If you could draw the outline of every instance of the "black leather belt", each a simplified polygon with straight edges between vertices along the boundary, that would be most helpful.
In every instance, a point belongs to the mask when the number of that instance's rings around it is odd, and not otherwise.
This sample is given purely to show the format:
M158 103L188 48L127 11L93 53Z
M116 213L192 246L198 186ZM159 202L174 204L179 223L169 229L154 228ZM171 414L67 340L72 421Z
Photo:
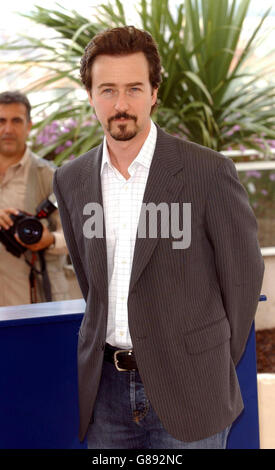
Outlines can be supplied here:
M118 371L132 371L137 370L137 364L135 358L134 353L132 349L128 350L123 350L114 347L106 343L105 348L104 355L104 359L111 363L115 366Z

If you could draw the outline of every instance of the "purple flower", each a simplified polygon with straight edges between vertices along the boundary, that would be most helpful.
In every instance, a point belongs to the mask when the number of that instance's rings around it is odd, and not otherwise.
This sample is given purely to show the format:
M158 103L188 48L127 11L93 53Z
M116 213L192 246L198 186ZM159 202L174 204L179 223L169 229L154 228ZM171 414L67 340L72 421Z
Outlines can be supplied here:
M246 172L246 176L249 177L261 178L262 175L261 172L255 170L251 170Z
M261 193L266 196L268 193L268 191L264 189L263 190L262 188Z
M53 132L54 132L59 129L59 123L56 121L52 121L52 123L51 124L46 127L46 130L48 126L48 129Z
M42 144L46 144L47 142L47 140L43 134L40 134L38 135L36 140L38 145Z
M275 173L273 173L269 175L269 178L271 181L275 181Z
M69 120L68 118L67 125L71 128L73 128L77 126L77 121L75 119L71 118Z
M57 135L51 134L53 135L49 136L48 141L50 143L55 143L57 139Z
M93 114L91 117L83 122L83 126L87 126L94 125L94 124L97 120L96 115Z
M61 151L65 150L65 146L63 145L58 146L55 150L56 155L57 154L63 152Z
M255 140L254 138L255 142L257 142L260 148L265 149L265 145L262 139L260 138L255 138Z
M226 134L227 136L231 136L232 135L236 132L240 130L240 126L238 125L234 125Z
M47 145L56 141L60 133L60 127L58 122L57 121L53 121L52 123L48 125L37 135L36 140L37 144Z

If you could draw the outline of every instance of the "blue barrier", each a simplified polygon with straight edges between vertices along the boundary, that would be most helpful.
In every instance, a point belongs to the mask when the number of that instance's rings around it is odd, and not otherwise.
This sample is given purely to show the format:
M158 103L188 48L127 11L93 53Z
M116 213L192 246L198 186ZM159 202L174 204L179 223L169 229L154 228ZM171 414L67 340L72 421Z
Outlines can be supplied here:
M70 301L45 303L39 304L0 308L0 388L1 392L0 409L0 449L86 449L86 443L79 443L78 438L77 360L77 337L85 306L84 300L72 300ZM237 372L245 405L245 409L233 425L228 440L228 449L259 449L259 439L255 337L254 324L250 333L245 352L237 368Z

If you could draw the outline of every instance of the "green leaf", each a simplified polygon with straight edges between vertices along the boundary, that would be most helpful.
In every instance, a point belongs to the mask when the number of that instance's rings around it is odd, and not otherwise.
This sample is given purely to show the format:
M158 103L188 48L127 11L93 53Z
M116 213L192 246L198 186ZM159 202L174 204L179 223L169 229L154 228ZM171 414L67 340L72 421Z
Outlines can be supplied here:
M210 104L213 104L213 101L211 96L207 88L202 81L199 76L194 73L191 71L185 71L184 74L186 76L196 85L197 85L204 94Z

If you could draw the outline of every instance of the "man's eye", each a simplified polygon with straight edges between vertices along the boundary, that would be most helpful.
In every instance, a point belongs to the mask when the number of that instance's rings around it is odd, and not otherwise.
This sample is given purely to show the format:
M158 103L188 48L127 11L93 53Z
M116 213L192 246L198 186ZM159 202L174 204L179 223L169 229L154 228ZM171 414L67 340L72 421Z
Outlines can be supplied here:
M106 95L112 94L113 90L109 88L110 89L105 89L103 90L103 94L107 94Z
M128 89L127 94L130 96L135 96L137 95L142 91L141 88L137 87L132 87Z

